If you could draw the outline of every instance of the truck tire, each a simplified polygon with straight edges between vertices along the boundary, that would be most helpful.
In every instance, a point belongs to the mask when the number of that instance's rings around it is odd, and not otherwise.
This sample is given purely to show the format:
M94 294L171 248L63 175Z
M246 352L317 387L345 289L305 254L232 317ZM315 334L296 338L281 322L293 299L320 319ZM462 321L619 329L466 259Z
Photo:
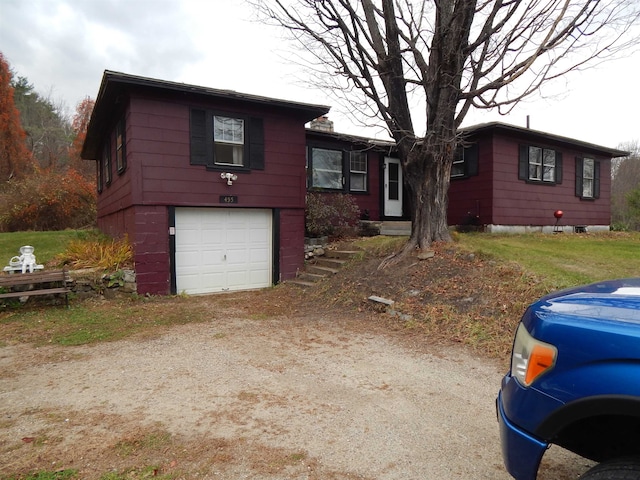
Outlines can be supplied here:
M594 467L581 476L579 480L640 480L640 458L635 458L620 459L602 463Z

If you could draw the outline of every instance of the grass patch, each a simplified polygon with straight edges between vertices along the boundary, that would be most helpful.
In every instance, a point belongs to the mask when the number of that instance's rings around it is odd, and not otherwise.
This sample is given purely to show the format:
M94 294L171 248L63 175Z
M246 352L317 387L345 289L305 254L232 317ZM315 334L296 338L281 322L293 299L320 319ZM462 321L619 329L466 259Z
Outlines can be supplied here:
M75 346L122 339L141 333L155 333L159 327L209 321L215 315L199 307L197 299L169 297L133 297L116 299L108 302L87 301L73 305L68 309L52 308L48 307L0 312L0 344L23 343L31 343L37 346L52 344L67 346Z
M65 250L69 242L75 239L81 238L86 235L86 232L73 230L67 230L63 231L49 231L45 232L37 231L4 233L0 234L0 262L4 262L7 266L11 257L20 255L19 250L21 246L30 245L35 248L34 253L39 264L46 264L52 261L56 255Z
M23 475L13 476L0 476L0 480L61 480L74 479L78 478L76 470L64 470L60 471L56 471L52 472L44 471Z
M542 279L553 290L608 279L638 276L640 264L638 253L640 249L640 233L611 232L581 235L565 234L552 235L544 234L511 235L461 234L458 241L460 246L466 250L497 260L515 262Z

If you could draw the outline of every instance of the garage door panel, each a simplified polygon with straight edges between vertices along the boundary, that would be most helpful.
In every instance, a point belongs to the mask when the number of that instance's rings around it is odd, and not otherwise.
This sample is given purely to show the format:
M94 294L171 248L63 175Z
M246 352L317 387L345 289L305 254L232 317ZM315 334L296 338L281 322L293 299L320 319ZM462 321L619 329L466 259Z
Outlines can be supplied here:
M272 283L272 238L271 211L264 209L189 208L177 208L175 217L176 227L175 245L176 283L178 292L193 294L267 287Z

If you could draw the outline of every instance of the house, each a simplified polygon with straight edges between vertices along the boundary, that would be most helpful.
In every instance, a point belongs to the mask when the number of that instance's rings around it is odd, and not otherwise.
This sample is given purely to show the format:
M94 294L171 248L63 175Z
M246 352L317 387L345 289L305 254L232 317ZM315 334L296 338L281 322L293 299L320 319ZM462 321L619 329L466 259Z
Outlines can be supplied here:
M328 106L286 101L106 71L102 80L82 151L82 158L97 162L98 228L115 238L126 234L133 245L138 294L196 294L265 287L294 277L303 266L305 195L309 191L350 194L357 202L364 220L408 220L409 212L401 167L392 142L336 133L327 117ZM610 179L611 159L627 153L533 130L497 123L489 123L460 130L461 142L451 172L448 213L450 224L484 229L491 232L541 230L608 229L610 221ZM553 215L560 210L565 214L558 219Z
M82 158L97 161L98 227L107 234L117 237L127 234L133 247L138 293L163 294L184 292L194 294L263 287L294 277L303 264L305 185L306 123L327 113L328 106L291 102L106 71L103 76L83 147Z
M622 151L556 135L497 122L493 122L460 129L461 144L455 156L450 179L448 217L450 225L462 228L474 228L489 232L506 232L608 230L610 222L611 159L629 154ZM312 122L307 132L307 187L316 191L350 193L368 220L400 220L409 218L408 200L404 191L400 163L394 152L393 143L335 133L331 124L325 117Z
M460 133L463 140L453 164L449 193L448 219L450 224L480 226L485 232L501 232L610 230L611 159L627 155L626 152L556 135L496 122L463 128Z

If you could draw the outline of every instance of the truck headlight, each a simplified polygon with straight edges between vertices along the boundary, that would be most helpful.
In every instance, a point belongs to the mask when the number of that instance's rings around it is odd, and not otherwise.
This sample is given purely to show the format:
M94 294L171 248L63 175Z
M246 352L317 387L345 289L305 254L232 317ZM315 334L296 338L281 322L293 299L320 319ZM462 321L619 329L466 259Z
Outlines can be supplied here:
M517 379L523 386L528 386L547 371L554 367L557 356L557 347L537 340L531 336L523 324L521 323L517 330L514 342L511 364L511 375Z

